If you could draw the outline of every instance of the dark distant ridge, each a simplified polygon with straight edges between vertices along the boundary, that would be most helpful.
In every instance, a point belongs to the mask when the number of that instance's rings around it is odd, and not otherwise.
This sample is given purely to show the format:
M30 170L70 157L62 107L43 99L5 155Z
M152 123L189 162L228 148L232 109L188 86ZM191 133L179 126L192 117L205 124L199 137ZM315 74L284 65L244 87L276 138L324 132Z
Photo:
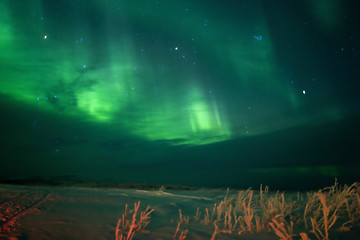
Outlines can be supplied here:
M67 176L53 177L49 178L38 176L33 176L31 177L0 177L0 183L4 184L19 185L23 185L44 186L54 186L67 185L71 185L76 184L81 182L80 180L76 180L74 176Z
M67 176L66 178L60 177L58 179L52 178L46 178L37 176L35 177L31 177L27 178L23 177L14 178L0 178L0 184L16 185L29 186L51 186L74 187L101 188L109 188L130 189L153 190L196 190L199 188L189 186L171 185L148 184L144 183L127 183L105 182L87 182L75 180L72 176L70 180Z
M173 185L161 185L157 184L137 183L127 183L105 182L89 182L77 180L72 181L68 181L42 178L43 177L31 177L29 178L12 178L8 179L2 178L0 180L0 184L13 185L37 187L74 187L89 188L112 189L133 189L138 190L161 191L168 190L187 191L206 190L210 191L214 190L219 191L232 190L232 191L248 189L249 188L257 190L262 185L263 187L268 185L260 183L259 185L249 186L242 185L230 187L197 187L193 186ZM354 182L349 182L339 181L335 179L330 179L330 181L326 181L322 180L316 185L305 185L301 187L292 188L281 186L280 185L278 189L272 182L270 185L270 191L316 191L332 184L336 181L341 185L346 184L350 185Z

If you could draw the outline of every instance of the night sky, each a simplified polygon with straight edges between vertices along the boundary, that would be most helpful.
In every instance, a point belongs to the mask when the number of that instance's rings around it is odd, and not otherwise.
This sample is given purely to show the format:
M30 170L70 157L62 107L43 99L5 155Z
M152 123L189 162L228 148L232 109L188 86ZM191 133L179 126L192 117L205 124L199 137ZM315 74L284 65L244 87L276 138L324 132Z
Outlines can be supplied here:
M358 181L360 166L360 59L360 21L355 1L329 0L274 1L260 0L230 0L226 1L174 0L1 0L0 5L0 141L1 160L0 175L2 179L35 177L54 178L71 178L87 181L183 185L213 187L258 187L260 183L280 188L296 189L333 183L335 177L344 182Z

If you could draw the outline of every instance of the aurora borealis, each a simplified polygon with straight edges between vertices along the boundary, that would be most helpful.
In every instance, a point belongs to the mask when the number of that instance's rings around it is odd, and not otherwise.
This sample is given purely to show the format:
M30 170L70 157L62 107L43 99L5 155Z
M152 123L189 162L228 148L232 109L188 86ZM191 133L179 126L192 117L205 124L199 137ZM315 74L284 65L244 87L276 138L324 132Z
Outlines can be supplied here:
M111 0L105 1L89 0L42 0L0 1L0 94L2 117L2 147L5 154L2 176L50 176L73 175L132 182L148 182L160 184L198 184L190 180L168 180L189 168L198 173L204 185L221 171L224 185L239 181L235 175L226 171L246 172L256 178L264 172L279 176L281 171L292 171L298 174L341 178L350 169L359 169L355 158L358 128L356 123L359 115L359 76L360 32L357 26L359 20L351 3L338 0L298 1L249 1ZM329 153L334 144L337 152Z

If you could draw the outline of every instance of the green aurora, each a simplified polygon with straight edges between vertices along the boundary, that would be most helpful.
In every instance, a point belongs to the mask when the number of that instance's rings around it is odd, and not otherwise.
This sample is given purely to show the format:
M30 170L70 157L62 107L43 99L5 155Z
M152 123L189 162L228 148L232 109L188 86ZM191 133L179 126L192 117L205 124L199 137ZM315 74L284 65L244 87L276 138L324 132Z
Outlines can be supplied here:
M26 118L26 123L32 129L40 128L44 130L42 116L53 121L52 130L58 121L70 128L71 122L85 129L80 131L99 143L125 137L150 146L158 152L149 158L159 162L166 162L167 153L161 154L162 144L166 145L164 152L191 148L265 136L278 131L315 124L330 124L358 114L359 107L355 103L360 99L355 94L356 85L352 85L359 74L356 70L359 30L348 40L348 29L354 26L350 5L338 0L301 1L291 4L280 1L271 5L265 1L231 1L227 3L211 1L149 1L145 0L125 1L114 1L78 0L74 1L6 0L0 2L0 93L3 104L10 112L26 108L33 117ZM339 171L333 163L322 162L314 171L307 166L295 166L297 173L316 172L336 178ZM133 148L120 150L110 160L127 163L141 159ZM69 147L67 157L86 158L86 145ZM53 136L69 139L74 138L70 130L58 131ZM52 148L43 152L43 158L56 154ZM340 79L346 83L347 91L340 87ZM92 162L87 166L96 168L97 163ZM106 150L102 149L98 155L104 155ZM333 73L329 70L344 68ZM341 72L353 72L345 76ZM14 135L8 131L6 136Z

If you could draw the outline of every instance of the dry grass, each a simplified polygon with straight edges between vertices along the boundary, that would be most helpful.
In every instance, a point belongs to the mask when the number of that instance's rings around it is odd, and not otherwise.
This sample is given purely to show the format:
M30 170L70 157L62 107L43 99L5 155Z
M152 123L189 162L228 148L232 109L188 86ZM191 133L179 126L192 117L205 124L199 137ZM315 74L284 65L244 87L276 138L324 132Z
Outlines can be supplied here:
M292 235L293 229L293 222L289 222L291 223L289 225L285 220L283 215L277 215L279 216L275 216L269 224L270 226L278 237L280 237L280 240L292 240L293 234Z
M334 204L333 205L335 209L330 209L333 207L327 198L327 196L323 193L319 192L314 195L320 200L321 206L317 209L321 210L322 214L320 218L320 214L315 213L317 215L311 218L312 228L311 232L320 240L324 239L327 240L329 239L329 232L330 228L334 225L338 217L337 214L338 209L344 204L344 201Z
M235 195L230 195L228 190L223 201L203 210L198 207L196 213L193 218L183 215L181 209L179 209L179 218L176 230L172 240L185 240L189 229L181 230L181 224L186 224L191 226L194 220L197 224L212 225L214 229L211 240L215 240L220 233L227 234L237 234L261 232L265 231L272 232L282 240L291 240L293 239L310 240L310 238L321 240L330 240L332 232L341 232L350 231L355 226L359 227L360 217L360 187L359 183L355 183L349 186L345 185L340 187L336 180L334 185L316 192L308 193L306 197L292 195L288 196L284 193L278 192L270 194L268 187L262 188L261 186L259 193L255 194L251 189L239 192ZM118 222L116 233L116 240L129 240L133 238L134 233L143 229L149 222L150 214L155 209L150 209L150 205L145 211L140 214L140 220L136 217L140 203L139 201L132 210L127 214L127 204L125 208L125 212L122 217Z
M345 185L340 187L336 180L334 185L330 187L322 189L315 193L309 195L304 212L304 220L305 228L309 229L309 219L311 223L311 228L310 232L319 240L329 240L329 231L334 228L338 231L350 231L353 224L358 224L359 220L359 209L360 205L358 201L360 191L359 183L355 183L350 186Z
M301 240L310 240L310 239L306 233L300 233L299 235L301 236Z

